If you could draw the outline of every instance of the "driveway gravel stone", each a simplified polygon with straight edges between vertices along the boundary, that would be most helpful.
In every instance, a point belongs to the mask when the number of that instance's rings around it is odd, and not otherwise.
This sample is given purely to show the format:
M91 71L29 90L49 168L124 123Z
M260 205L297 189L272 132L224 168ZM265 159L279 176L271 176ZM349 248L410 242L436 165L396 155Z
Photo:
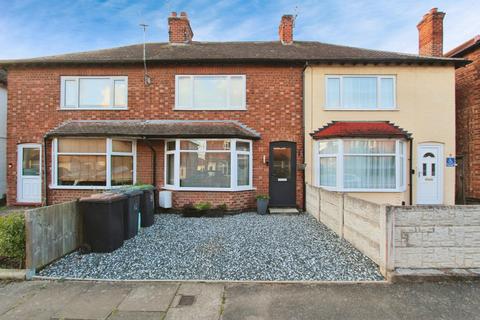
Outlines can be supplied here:
M217 218L187 218L174 214L165 214L157 215L153 226L142 230L138 236L125 242L124 246L111 253L81 255L75 252L57 261L41 271L39 275L44 276L73 278L122 279L209 280L321 280L344 281L383 280L376 265L367 257L354 248L308 214L288 215L269 215L261 216L254 213L244 213Z

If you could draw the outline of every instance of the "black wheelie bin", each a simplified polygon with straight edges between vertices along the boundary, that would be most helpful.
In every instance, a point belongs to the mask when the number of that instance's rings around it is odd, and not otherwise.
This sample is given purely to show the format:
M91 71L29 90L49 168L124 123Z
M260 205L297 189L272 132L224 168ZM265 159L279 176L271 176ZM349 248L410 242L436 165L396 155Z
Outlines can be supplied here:
M154 222L154 209L155 211L154 196L155 188L151 185L140 185L135 187L135 189L142 191L140 202L141 220L141 227L150 227Z
M84 224L84 243L91 252L105 253L114 251L123 245L124 239L124 201L127 197L123 194L107 193L102 194L96 194L89 197L80 199L80 211L83 216Z
M138 234L139 227L140 203L141 196L143 192L140 190L130 187L127 188L115 189L111 192L123 194L127 197L124 201L124 239L126 240L130 239L134 237Z

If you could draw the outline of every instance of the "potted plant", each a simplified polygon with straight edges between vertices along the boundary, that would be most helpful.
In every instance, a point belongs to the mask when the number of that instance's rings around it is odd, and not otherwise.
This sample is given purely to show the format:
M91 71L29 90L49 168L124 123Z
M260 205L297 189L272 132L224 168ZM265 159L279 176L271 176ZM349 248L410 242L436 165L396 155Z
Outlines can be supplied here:
M257 204L257 213L261 215L263 215L267 214L269 200L269 196L267 195L258 195L256 196Z

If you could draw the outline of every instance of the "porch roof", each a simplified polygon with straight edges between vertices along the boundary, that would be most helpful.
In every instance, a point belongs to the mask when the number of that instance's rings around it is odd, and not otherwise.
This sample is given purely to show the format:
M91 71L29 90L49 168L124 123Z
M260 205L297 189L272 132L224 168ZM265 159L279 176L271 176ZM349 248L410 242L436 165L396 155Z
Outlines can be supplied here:
M410 138L411 134L399 127L388 121L334 121L310 134L315 139L346 138L350 137L363 138Z
M75 121L68 121L63 123L45 134L46 138L58 136L114 136L156 138L229 138L260 139L260 134L254 130L237 121L231 120L79 120Z

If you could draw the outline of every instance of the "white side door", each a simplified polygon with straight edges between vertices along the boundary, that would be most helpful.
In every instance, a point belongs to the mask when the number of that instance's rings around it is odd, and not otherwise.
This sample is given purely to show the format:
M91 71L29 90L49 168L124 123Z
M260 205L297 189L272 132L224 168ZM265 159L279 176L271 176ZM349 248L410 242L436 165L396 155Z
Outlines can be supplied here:
M41 191L42 187L41 178L41 145L37 144L22 144L18 145L17 156L18 154L17 164L17 202L22 203L41 203Z
M439 144L420 144L418 147L417 184L417 204L443 204L443 146Z

